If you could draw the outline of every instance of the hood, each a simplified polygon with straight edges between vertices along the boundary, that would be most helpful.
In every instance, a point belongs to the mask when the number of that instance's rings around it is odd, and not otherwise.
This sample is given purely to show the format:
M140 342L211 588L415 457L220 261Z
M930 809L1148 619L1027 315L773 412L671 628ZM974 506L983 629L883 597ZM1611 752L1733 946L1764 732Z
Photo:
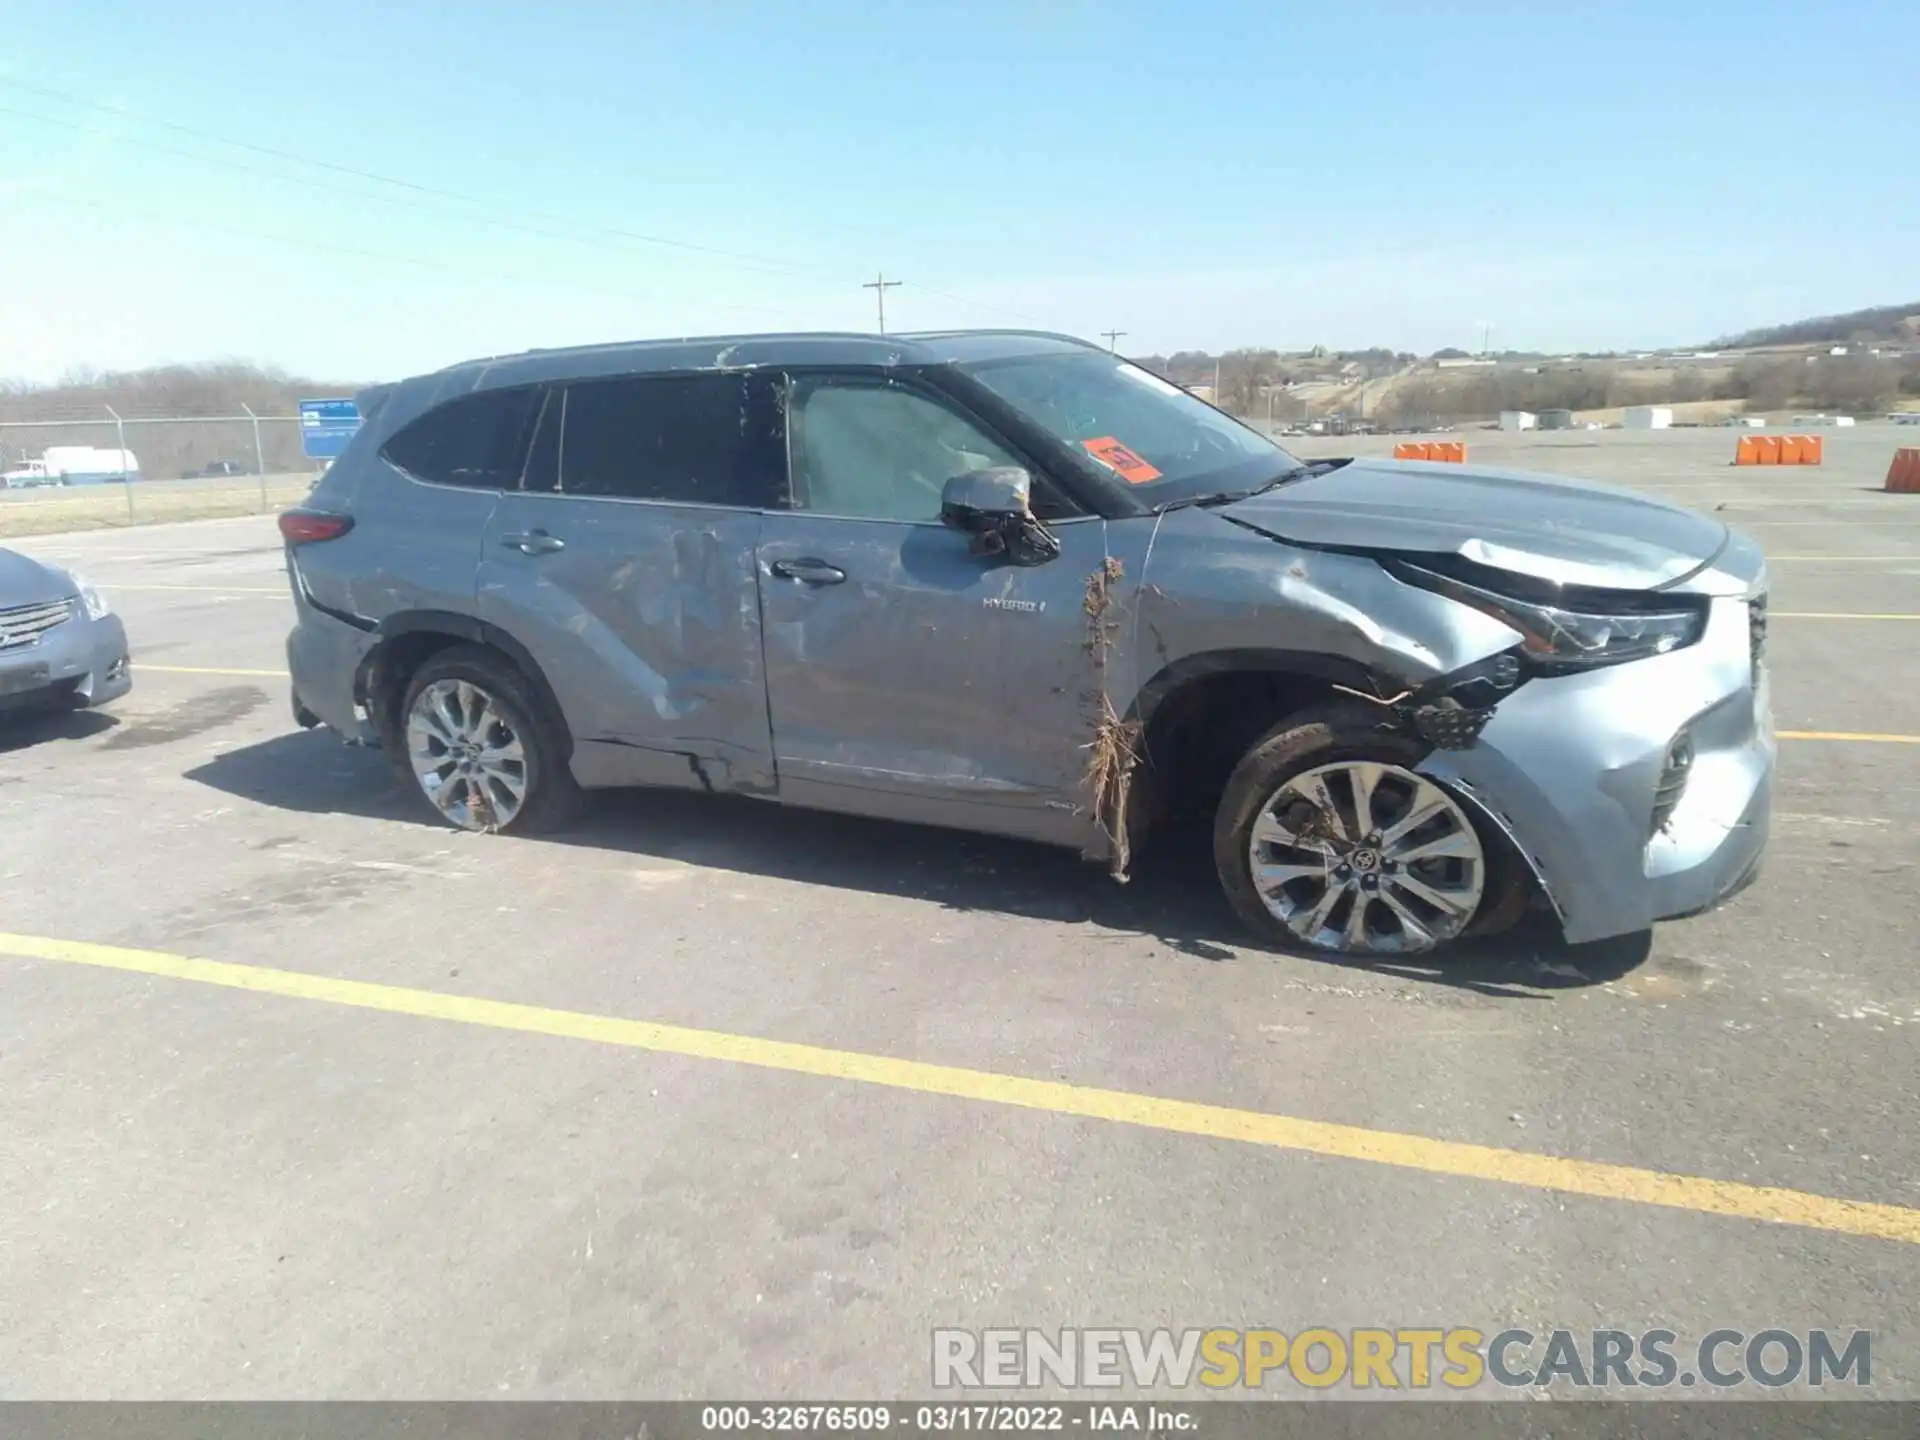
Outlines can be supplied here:
M76 587L64 570L45 565L17 552L0 547L0 609L45 602L74 596Z
M1545 475L1450 464L1357 459L1334 469L1219 508L1214 512L1280 540L1308 546L1406 555L1453 554L1483 565L1553 583L1616 589L1653 589L1675 584L1701 569L1725 547L1730 531L1716 519L1619 489Z

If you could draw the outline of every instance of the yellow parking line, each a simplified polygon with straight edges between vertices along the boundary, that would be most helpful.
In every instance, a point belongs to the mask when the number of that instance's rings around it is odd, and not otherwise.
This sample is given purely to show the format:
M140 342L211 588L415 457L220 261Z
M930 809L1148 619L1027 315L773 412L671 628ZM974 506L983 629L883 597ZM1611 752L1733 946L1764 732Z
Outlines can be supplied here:
M1453 1141L769 1039L120 947L0 933L0 953L52 962L90 966L289 998L769 1069L1446 1175L1896 1241L1920 1245L1920 1210Z
M284 670L154 665L140 662L136 659L133 668L136 674L156 672L162 673L276 678L290 678Z
M1878 530L1910 527L1920 523L1912 520L1889 520L1879 513L1864 512L1857 518L1814 517L1798 518L1780 518L1738 517L1735 522L1739 528L1758 526L1797 528L1819 526L1856 526Z
M1855 742L1905 744L1920 744L1920 735L1894 734L1863 732L1839 732L1783 730L1776 732L1776 738L1790 740Z
M1905 562L1920 563L1920 553L1901 555L1860 555L1838 554L1812 555L1780 555L1768 554L1766 558L1769 563L1776 561L1827 562Z
M286 587L267 587L155 584L129 584L110 582L102 588L116 592L176 592L232 594L268 595L291 599L291 592Z
M1769 619L1831 620L1854 621L1920 621L1920 613L1808 612L1769 611Z

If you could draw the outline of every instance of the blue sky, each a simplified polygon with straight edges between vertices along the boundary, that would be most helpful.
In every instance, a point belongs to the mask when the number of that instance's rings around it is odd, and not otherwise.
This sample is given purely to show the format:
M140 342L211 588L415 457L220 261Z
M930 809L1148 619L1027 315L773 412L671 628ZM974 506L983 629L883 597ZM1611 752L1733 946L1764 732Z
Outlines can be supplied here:
M94 0L0 0L0 377L241 356L338 379L386 378L481 353L650 335L789 328L872 328L875 271L910 282L887 295L891 329L1026 323L1088 334L1118 327L1124 349L1476 344L1486 321L1497 345L1549 349L1687 344L1732 329L1920 296L1920 112L1912 102L1913 24L1894 4L1623 3L1587 8L1411 4L921 3L521 3L132 4ZM412 182L410 190L236 148L158 121Z

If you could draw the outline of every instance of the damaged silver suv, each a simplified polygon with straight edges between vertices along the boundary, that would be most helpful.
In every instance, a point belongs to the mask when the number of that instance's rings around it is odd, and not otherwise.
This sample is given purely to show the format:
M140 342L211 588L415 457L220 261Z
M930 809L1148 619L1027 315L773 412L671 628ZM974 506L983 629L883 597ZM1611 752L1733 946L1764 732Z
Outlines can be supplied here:
M1613 489L1456 465L1295 459L1264 437L1144 370L1071 338L1027 332L904 336L798 335L616 345L482 360L366 393L361 431L301 508L281 517L299 619L289 641L295 717L386 748L406 783L456 826L513 832L560 824L585 789L630 785L701 789L1069 845L1125 876L1130 854L1159 822L1198 806L1211 813L1216 870L1234 909L1269 938L1358 955L1409 953L1512 923L1535 901L1578 943L1715 906L1755 875L1767 834L1774 752L1765 661L1766 569L1757 545L1713 519Z

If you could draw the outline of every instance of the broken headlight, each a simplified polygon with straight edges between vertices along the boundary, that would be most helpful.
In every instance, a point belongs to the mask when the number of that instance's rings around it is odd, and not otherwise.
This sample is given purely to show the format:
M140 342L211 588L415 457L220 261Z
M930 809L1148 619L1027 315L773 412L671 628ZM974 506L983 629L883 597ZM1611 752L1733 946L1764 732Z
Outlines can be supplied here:
M1559 590L1553 600L1505 594L1418 566L1398 562L1389 568L1402 581L1445 595L1490 615L1517 630L1523 637L1521 652L1534 670L1549 674L1581 671L1668 653L1696 642L1703 632L1707 613L1705 599L1654 593Z

